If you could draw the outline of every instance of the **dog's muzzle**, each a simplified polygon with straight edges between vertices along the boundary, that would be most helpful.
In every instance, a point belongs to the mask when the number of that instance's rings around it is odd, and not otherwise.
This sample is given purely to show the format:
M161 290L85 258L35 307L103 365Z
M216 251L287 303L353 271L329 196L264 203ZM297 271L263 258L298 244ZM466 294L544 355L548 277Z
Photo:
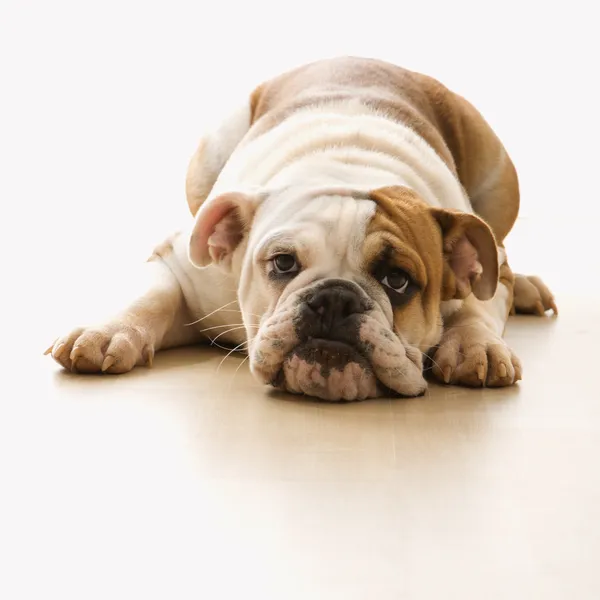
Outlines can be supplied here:
M362 399L376 395L376 381L360 340L360 327L366 312L372 308L371 302L355 284L342 280L329 280L307 292L303 298L294 322L295 330L299 343L289 354L284 361L280 375L280 385L289 391L307 394L328 400L351 400Z
M288 297L261 326L250 348L250 368L257 378L280 389L332 401L347 400L359 400L385 395L420 395L427 387L422 372L422 356L420 351L405 344L378 312L373 302L359 286L348 280L331 279L322 281L296 295Z

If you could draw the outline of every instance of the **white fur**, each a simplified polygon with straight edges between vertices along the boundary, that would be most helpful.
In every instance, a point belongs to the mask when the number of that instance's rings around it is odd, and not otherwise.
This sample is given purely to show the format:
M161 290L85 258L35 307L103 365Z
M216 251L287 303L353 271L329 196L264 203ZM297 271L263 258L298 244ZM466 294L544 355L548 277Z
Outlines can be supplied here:
M258 258L267 256L273 248L288 243L293 246L303 267L302 271L286 288L280 302L295 291L312 281L325 278L340 278L352 280L360 270L361 250L367 226L374 213L375 206L372 201L339 194L298 194L293 187L267 199L260 209L251 232L248 246L250 250L247 254L243 274L250 278L253 274L252 265ZM256 284L257 276L250 281L240 281L240 297L245 297L244 288L247 283L249 296L251 286ZM252 307L252 312L260 311L260 307Z
M211 194L211 198L225 191L277 188L290 185L298 185L318 187L343 185L367 192L378 187L389 185L404 185L413 189L431 205L470 211L471 207L458 180L434 150L410 128L355 101L300 110L255 139L250 136L237 147L218 178Z
M463 307L463 300L458 299L454 300L450 300L441 302L441 314L443 319L446 320Z
M163 259L179 281L191 318L188 326L193 327L198 331L204 332L207 337L213 340L219 335L218 341L240 344L245 340L245 332L241 327L225 334L231 327L235 327L241 324L242 317L237 300L237 282L234 276L224 272L214 265L201 269L194 268L190 263L188 257L188 236L180 235L173 243L173 253L165 255Z
M487 311L491 317L493 330L497 335L501 336L503 335L506 323L506 319L510 308L510 294L508 289L504 283L500 282L497 289L496 293L492 299L483 303L485 306Z
M504 248L500 247L497 248L498 254L498 262L499 266L501 266L505 264L507 260L507 256L506 251Z
M459 181L430 145L409 127L354 100L301 109L262 134L254 134L252 126L248 129L249 109L241 110L226 124L216 129L207 142L216 156L210 170L230 153L206 201L206 205L223 193L234 191L253 193L260 189L268 197L253 222L244 271L250 273L249 265L269 235L281 235L287 230L297 244L300 239L308 251L303 263L314 263L315 269L305 269L289 288L289 292L317 277L349 277L358 271L361 244L366 226L375 209L375 203L367 198L370 190L390 185L404 185L412 189L430 205L472 212L472 208ZM195 317L199 318L221 305L235 300L235 281L214 267L198 270L190 265L184 248L178 240L176 256L185 297ZM228 319L230 323L240 323L239 313L230 312L217 318ZM265 307L243 306L245 312L261 313ZM239 291L240 299L250 293L241 280ZM349 197L333 194L339 188L345 188ZM211 326L213 321L212 317L201 322L202 327Z

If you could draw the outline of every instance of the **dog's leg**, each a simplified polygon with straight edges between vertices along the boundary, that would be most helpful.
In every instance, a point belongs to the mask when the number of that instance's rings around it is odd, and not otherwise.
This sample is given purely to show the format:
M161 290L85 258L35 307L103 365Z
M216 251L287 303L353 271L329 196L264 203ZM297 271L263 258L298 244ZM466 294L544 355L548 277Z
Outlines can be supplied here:
M491 169L491 175L488 179L487 184L478 194L474 194L471 200L476 212L491 226L499 243L503 241L512 228L517 217L519 206L519 187L515 169L507 154L502 150L499 162L500 168ZM553 295L540 278L535 276L515 275L513 299L510 314L532 314L544 316L547 310L553 310L554 314L559 314Z
M194 343L201 337L192 327L185 327L190 319L179 282L169 267L163 261L160 254L173 249L169 240L159 248L142 268L132 297L128 303L124 302L125 309L115 316L95 326L77 328L65 336L59 338L46 352L65 368L74 372L96 372L123 373L131 370L134 366L144 364L151 365L154 353L160 349Z
M513 303L511 309L511 314L531 314L539 316L545 316L547 310L551 310L558 316L558 310L553 295L547 287L539 277L515 274L515 278Z
M164 252L171 253L172 239L159 247L142 270L140 284L137 292L129 303L122 303L127 307L116 316L92 327L81 327L58 339L46 352L64 367L75 372L97 372L120 373L127 372L137 365L151 364L155 352L161 349L194 343L202 339L201 335L194 327L185 326L192 320L185 303L184 294L176 277L161 256ZM189 164L186 180L186 193L189 207L193 216L209 194L226 162L249 129L251 123L252 97L244 105L232 113L212 130L206 132Z
M496 236L497 241L501 244L512 228L516 220L519 207L519 188L515 169L507 154L503 151L500 162L501 168L493 171L484 192L474 196L471 201L476 212L490 225ZM532 314L544 316L547 310L553 310L554 314L559 314L553 295L540 278L534 276L514 275L513 298L510 314Z
M517 220L520 204L520 193L517 172L506 150L499 139L479 112L466 100L460 98L456 103L461 118L450 121L450 130L454 133L447 141L450 147L454 149L453 155L459 172L461 181L468 195L475 212L487 222L493 230L498 244L502 245ZM539 277L516 275L514 283L514 298L511 308L511 314L534 314L542 316L549 310L559 314L552 294Z
M445 318L442 339L433 356L432 374L443 383L480 387L484 386L497 387L511 385L521 379L521 366L520 362L503 338L504 329L513 301L514 277L507 263L501 265L499 283L495 296L491 300L481 301L471 295L464 300L460 308Z

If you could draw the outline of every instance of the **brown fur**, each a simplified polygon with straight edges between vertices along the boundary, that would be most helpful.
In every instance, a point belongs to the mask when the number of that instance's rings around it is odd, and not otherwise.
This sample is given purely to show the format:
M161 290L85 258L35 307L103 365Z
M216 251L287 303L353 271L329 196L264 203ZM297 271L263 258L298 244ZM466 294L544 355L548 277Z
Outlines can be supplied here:
M393 251L390 260L394 265L407 271L420 286L420 292L407 304L396 309L394 315L395 329L406 335L407 322L411 324L412 330L407 337L409 342L423 347L435 340L440 330L440 305L442 301L466 298L473 291L477 297L490 298L494 295L498 279L498 265L496 243L493 234L485 222L473 215L429 207L414 191L402 186L395 186L372 191L371 198L377 203L377 209L368 226L363 251L366 270L389 247ZM463 242L474 255L466 260L466 264L481 263L482 273L471 273L461 268L461 257L456 254L457 246ZM501 272L505 281L510 280L511 272L505 269Z
M382 189L373 191L370 197L377 203L378 208L370 222L366 234L364 248L365 267L369 267L375 259L381 255L387 245L391 245L394 251L391 260L395 265L407 271L421 287L420 292L415 295L409 303L396 309L394 313L394 328L405 335L408 342L426 350L437 341L441 330L440 309L442 282L444 274L442 256L442 240L439 228L425 203L413 192L407 188L398 187L391 189ZM409 323L412 330L406 331Z
M445 265L444 282L442 296L442 300L464 299L472 292L480 299L491 299L495 293L498 281L498 257L497 244L492 232L485 222L472 214L449 210L432 208L431 212L440 227L444 242L444 257ZM482 272L478 273L464 268L474 261L480 264ZM465 252L471 256L465 262Z
M206 178L208 166L211 161L206 155L207 151L207 145L206 140L202 139L197 148L189 163L186 177L185 188L188 206L192 215L195 215L201 205L208 196L219 174L215 172L214 177Z
M514 225L519 209L519 187L516 171L503 145L480 113L465 99L432 78L379 60L349 57L343 57L315 62L289 71L259 85L250 95L251 123L248 138L259 136L299 109L342 100L356 100L374 108L411 127L433 148L457 176L470 199L474 209L491 227L499 244L504 240ZM190 210L193 216L209 194L219 172L210 172L212 163L207 157L206 142L202 141L190 162L186 182L186 193Z
M391 118L409 126L428 142L457 176L468 195L476 212L491 226L498 242L503 241L515 222L519 207L518 179L513 164L500 141L484 118L469 102L434 79L379 60L348 57L320 61L303 66L283 74L259 86L251 96L253 124L249 137L257 136L276 125L298 109L343 100L357 100L386 114Z

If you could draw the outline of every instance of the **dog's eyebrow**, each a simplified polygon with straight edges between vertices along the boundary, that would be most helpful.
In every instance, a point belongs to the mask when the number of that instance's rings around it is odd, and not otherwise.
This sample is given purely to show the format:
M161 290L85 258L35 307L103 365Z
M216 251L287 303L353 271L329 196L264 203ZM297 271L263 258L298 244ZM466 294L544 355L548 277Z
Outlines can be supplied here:
M420 265L415 264L414 259L403 250L396 247L388 241L386 241L378 254L373 257L369 264L369 269L372 273L380 267L393 265L406 271L413 279L417 283L422 286L426 283L422 278Z
M293 252L296 250L297 246L291 233L283 231L270 235L263 240L255 250L255 257L261 258L267 251L270 253L280 253Z

